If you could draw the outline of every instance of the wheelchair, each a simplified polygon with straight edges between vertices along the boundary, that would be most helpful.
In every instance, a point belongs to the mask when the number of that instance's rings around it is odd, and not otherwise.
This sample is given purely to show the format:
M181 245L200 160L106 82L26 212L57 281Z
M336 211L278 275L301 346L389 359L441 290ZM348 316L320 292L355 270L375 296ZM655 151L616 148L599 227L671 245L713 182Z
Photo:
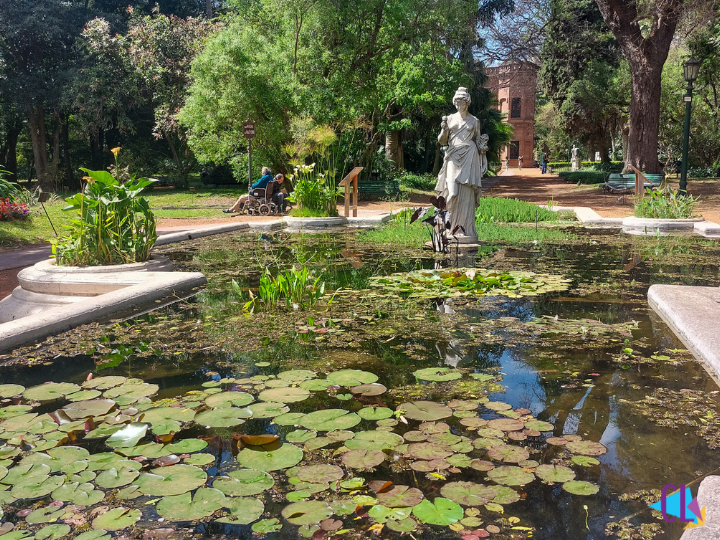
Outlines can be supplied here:
M271 197L267 197L267 192L266 188L257 188L253 189L243 207L241 207L240 211L252 216L253 215L259 215L263 216L274 215L281 215L282 212L279 206L274 202L273 202ZM288 211L290 207L286 202Z

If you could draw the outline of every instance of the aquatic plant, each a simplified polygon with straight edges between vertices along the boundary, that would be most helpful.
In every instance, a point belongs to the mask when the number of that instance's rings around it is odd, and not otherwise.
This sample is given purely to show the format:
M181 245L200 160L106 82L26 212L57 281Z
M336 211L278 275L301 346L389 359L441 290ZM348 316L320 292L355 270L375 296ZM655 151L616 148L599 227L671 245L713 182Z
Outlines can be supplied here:
M151 401L159 386L121 376L90 378L82 384L50 383L30 388L14 384L0 384L0 398L12 403L0 408L0 496L7 521L15 525L14 538L45 538L49 526L62 526L55 532L80 538L105 538L107 531L124 531L140 523L150 529L147 519L156 511L166 526L194 522L249 525L259 534L295 527L302 536L319 538L339 530L439 533L444 529L475 529L480 537L506 529L532 531L517 518L499 519L505 507L522 499L515 487L540 482L559 485L570 494L589 497L599 489L589 481L577 481L572 467L556 463L605 454L605 446L576 435L563 435L563 445L546 437L555 426L532 417L530 411L478 396L444 402L416 401L398 403L392 408L376 404L379 395L390 405L386 388L374 373L355 369L332 370L323 377L311 370L295 369L274 374L245 377L218 377L179 397ZM337 387L350 394L332 409L303 405L318 395L330 396ZM393 482L400 470L419 472L415 487ZM266 515L265 501L285 501L279 515ZM453 383L477 374L469 370L452 370ZM220 458L231 446L236 464ZM550 460L544 465L530 458L530 454ZM419 370L417 378L432 376L427 370ZM366 481L366 472L381 479ZM27 501L39 501L26 512ZM577 465L590 468L596 461ZM329 453L316 451L331 446Z
M71 221L69 235L53 244L53 252L59 265L71 265L80 266L124 264L147 261L157 238L155 217L146 198L141 196L142 191L156 181L150 179L133 177L124 183L107 171L93 171L82 169L85 173L86 185L82 191L67 199L68 205L63 211L75 211L79 216ZM113 151L117 166L117 155L120 149L116 147Z
M297 309L314 306L324 294L325 288L325 283L321 281L319 277L313 278L305 265L298 268L294 266L289 269L280 273L274 278L267 269L261 276L257 296L250 293L250 299L244 306L243 310L252 311L258 306L258 298L262 303L263 307L267 310L275 309L280 301L284 299L287 308ZM233 288L237 293L242 294L240 287L234 279L232 283Z
M635 216L642 218L683 219L688 219L693 217L693 213L694 205L697 200L688 194L683 194L666 186L664 189L653 190L647 187L645 196L638 199L635 204Z

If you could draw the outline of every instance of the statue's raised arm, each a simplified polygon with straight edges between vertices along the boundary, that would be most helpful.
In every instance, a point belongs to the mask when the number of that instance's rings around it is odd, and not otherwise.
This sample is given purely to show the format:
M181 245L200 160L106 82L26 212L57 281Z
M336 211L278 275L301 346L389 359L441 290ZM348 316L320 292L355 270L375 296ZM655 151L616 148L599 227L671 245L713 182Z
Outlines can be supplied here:
M443 117L438 142L443 145L447 144L443 166L440 171L435 191L446 199L447 208L450 213L451 231L456 231L455 235L460 243L477 243L477 234L475 226L475 210L481 197L481 182L483 174L487 171L487 161L486 157L488 136L481 134L481 124L477 118L467 112L471 99L467 88L459 87L453 99L453 103L457 110L455 114Z

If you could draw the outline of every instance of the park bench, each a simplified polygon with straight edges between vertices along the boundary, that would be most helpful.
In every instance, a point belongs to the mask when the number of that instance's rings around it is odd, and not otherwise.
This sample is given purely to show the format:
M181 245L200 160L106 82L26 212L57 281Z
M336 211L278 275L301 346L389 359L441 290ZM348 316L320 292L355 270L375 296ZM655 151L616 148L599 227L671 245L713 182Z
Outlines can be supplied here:
M641 195L645 189L655 189L661 185L664 179L664 174L645 174L633 168L634 173L630 174L622 174L618 173L610 174L607 181L600 187L605 191L609 193L625 193L635 191L635 195Z
M393 180L389 181L370 179L366 179L358 181L358 192L361 194L378 196L395 195L400 193L400 189L399 182Z

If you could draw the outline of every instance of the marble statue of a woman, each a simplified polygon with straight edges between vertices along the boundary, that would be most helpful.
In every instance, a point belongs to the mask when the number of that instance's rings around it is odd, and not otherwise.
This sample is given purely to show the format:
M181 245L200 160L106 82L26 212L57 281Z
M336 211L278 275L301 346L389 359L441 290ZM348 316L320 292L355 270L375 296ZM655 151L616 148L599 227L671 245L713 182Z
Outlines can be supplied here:
M459 243L477 243L478 239L475 224L475 210L481 198L481 181L488 168L486 153L488 149L488 136L481 134L481 124L477 118L467 112L471 99L467 88L459 87L453 99L453 103L457 110L456 113L442 118L440 134L438 140L441 145L447 145L443 165L439 173L435 191L446 199L446 209L450 212L451 231L457 229L455 235Z

